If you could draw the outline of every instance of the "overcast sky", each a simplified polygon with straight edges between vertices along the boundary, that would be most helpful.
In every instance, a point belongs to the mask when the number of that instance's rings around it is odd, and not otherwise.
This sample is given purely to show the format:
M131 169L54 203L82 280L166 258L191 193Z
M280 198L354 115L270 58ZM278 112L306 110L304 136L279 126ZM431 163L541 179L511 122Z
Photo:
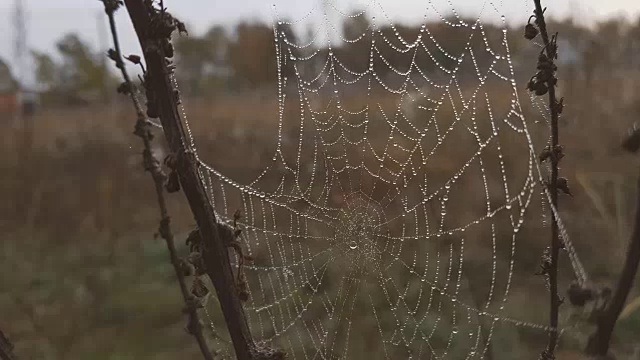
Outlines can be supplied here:
M321 3L326 0L164 0L170 10L188 24L191 31L197 33L203 31L213 24L231 25L241 19L252 19L270 22L277 18L301 19L303 24L319 24L322 12ZM106 31L106 21L101 10L102 4L97 0L23 0L27 8L28 20L28 43L30 48L41 50L51 50L55 41L67 32L77 32L97 49L108 47L108 42L102 45L100 33ZM530 14L533 0L333 0L336 8L345 12L355 8L369 7L371 13L384 22L385 14L395 22L416 22L421 20L426 13L435 16L434 8L444 12L451 8L446 2L450 1L457 12L464 15L475 16L482 11L484 17L499 20L499 14L505 15L508 22L521 22ZM574 16L586 22L613 16L637 17L640 12L640 0L542 0L549 5L551 15L566 16L571 8ZM0 59L10 59L13 52L13 5L16 0L0 0ZM138 48L126 12L120 10L118 19L125 52L136 52ZM331 11L334 20L340 17L335 11ZM435 7L426 10L431 2Z

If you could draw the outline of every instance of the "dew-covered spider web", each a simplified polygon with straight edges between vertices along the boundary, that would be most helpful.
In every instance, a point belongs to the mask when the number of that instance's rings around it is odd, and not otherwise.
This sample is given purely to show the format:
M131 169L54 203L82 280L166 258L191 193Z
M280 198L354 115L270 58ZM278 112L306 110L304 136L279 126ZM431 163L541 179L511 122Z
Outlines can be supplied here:
M479 17L470 20L457 15L449 1L440 6L431 0L424 5L424 20L413 33L395 25L375 1L361 12L350 14L328 3L295 22L276 21L274 30L278 112L265 115L265 130L259 134L269 147L243 149L243 154L257 152L261 170L229 173L220 162L234 156L234 148L223 154L204 154L192 137L192 146L202 164L201 175L220 221L231 222L235 210L241 210L242 245L255 261L244 267L250 289L245 308L254 338L285 349L291 359L481 359L495 342L496 334L520 333L544 341L548 297L543 278L533 276L548 241L549 195L543 184L549 173L538 161L532 124L527 121L519 99L524 87L516 83L504 18L488 27L483 16L501 18L498 8L486 1ZM325 22L303 41L291 37L291 27L319 14ZM562 237L574 276L582 283L588 279L560 220ZM347 35L331 20L333 16L358 25Z

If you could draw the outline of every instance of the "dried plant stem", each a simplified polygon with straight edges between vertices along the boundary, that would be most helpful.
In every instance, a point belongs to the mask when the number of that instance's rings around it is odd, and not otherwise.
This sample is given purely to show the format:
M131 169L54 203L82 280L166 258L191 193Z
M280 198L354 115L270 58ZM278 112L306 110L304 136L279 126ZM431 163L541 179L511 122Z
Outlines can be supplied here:
M152 137L150 124L138 99L133 85L124 64L119 42L114 15L115 9L108 7L105 0L105 10L109 19L110 28L115 47L116 65L121 71L122 76L127 86L129 94L136 111L137 119L135 134L142 139L144 148L143 153L143 159L146 170L151 172L155 187L161 219L159 233L164 239L168 248L172 265L173 265L189 318L188 325L188 330L196 339L203 356L207 360L213 360L213 356L208 347L203 332L195 304L186 284L184 275L180 267L180 260L177 253L164 194L164 186L165 176L157 159L153 157L151 145Z
M13 345L0 329L0 359L3 360L16 360L17 358L13 353Z
M211 202L207 195L198 167L200 165L194 153L188 146L188 142L178 110L179 95L171 82L171 75L173 71L170 67L171 48L170 39L171 33L177 26L167 31L167 27L172 25L170 14L163 9L159 12L152 2L144 0L124 0L143 51L147 69L145 84L148 90L147 95L153 97L153 105L147 108L158 113L172 156L175 160L174 169L178 176L180 184L196 221L199 234L204 246L203 255L206 271L215 288L217 297L234 347L236 358L242 360L267 359L283 359L285 355L283 351L270 349L266 344L256 344L252 337L245 312L237 290L236 279L231 266L228 250L230 240L223 237Z
M608 355L612 334L616 323L622 311L630 291L634 284L634 280L640 263L640 176L638 177L635 217L634 225L624 265L616 289L610 302L601 314L597 317L596 330L590 337L587 346L586 351L587 355L604 356ZM637 146L634 150L627 149L633 152L637 152ZM637 137L637 133L631 135Z
M551 329L549 333L549 337L547 347L543 354L552 360L558 340L558 328L559 308L561 303L558 294L558 260L561 243L559 239L559 235L558 222L556 216L557 212L551 211L552 217L550 259L547 274L549 282L550 302L549 325ZM535 21L543 41L544 49L548 58L552 64L556 56L556 51L555 44L551 44L551 40L548 33L544 16L541 0L534 0L535 6ZM558 147L559 143L558 118L559 118L555 88L554 77L552 77L547 81L548 91L548 98L551 115L551 146L552 151ZM558 156L551 156L551 177L548 185L551 197L551 206L557 210L558 208Z

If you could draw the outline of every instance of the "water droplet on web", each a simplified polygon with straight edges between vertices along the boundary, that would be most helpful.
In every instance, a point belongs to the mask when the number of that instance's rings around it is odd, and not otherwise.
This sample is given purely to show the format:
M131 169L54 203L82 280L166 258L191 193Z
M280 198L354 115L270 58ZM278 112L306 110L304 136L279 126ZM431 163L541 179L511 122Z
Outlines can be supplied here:
M354 250L358 248L358 243L357 245L356 241L350 241L349 246L350 249Z
M452 330L452 332L454 335L458 333L458 329L457 327L453 327Z

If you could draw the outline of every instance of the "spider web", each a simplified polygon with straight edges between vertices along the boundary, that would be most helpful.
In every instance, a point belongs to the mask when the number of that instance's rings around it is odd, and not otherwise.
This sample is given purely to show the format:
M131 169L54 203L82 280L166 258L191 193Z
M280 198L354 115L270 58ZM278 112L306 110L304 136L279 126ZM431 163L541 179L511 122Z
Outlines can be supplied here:
M509 299L515 287L528 287L544 245L530 245L529 239L546 243L548 230L544 215L550 207L550 195L542 183L547 177L547 169L539 167L533 137L521 108L505 26L490 34L479 17L471 22L460 17L448 2L449 18L430 1L417 37L405 38L380 7L382 19L372 17L359 37L332 39L332 34L340 34L324 12L325 26L304 44L291 40L282 20L274 26L278 80L278 113L273 132L260 135L273 140L272 151L260 153L262 170L249 174L226 174L216 160L232 154L215 154L211 160L196 152L201 164L201 175L219 219L229 222L236 209L242 210L242 244L255 261L245 268L251 294L245 308L254 337L287 350L290 358L311 359L394 358L484 358L498 328L516 328L542 333L551 330L541 321L533 321ZM560 220L561 235L578 282L588 279ZM342 49L359 45L361 58L347 66ZM326 9L346 19L366 17L366 11L350 16L329 3ZM463 41L460 49L450 49L441 29ZM483 14L501 15L491 2L484 3ZM197 148L182 110L194 153ZM544 115L544 104L534 99L533 104ZM324 34L329 46L319 44ZM304 22L313 12L296 22Z

